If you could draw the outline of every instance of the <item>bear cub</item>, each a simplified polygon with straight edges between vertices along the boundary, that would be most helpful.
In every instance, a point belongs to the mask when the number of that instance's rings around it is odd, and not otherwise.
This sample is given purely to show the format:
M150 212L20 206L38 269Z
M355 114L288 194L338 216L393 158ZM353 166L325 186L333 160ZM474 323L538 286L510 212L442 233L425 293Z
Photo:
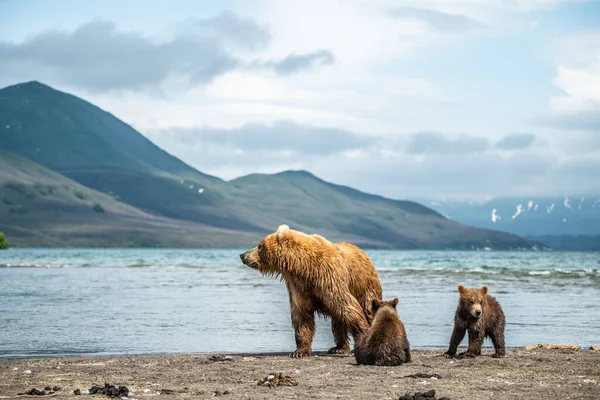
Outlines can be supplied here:
M374 314L374 318L371 326L363 335L359 336L354 349L355 358L359 365L395 366L411 361L411 355L408 341L404 326L398 315L397 310L398 298L388 301L373 300L372 307Z
M495 353L491 357L499 358L505 356L505 343L504 339L505 317L501 307L494 297L487 294L488 290L487 285L480 288L469 288L459 285L458 289L460 296L454 319L454 329L450 341L449 348L444 354L445 357L450 358L474 357L481 354L481 346L486 336L491 339L495 349ZM457 347L463 339L467 330L469 342L467 351L456 355Z

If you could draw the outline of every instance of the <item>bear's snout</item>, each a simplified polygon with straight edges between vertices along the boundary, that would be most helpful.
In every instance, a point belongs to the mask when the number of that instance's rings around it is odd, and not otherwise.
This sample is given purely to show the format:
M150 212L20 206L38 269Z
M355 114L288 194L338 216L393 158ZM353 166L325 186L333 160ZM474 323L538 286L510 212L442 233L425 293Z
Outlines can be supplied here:
M241 254L240 253L240 258L245 265L254 269L258 269L258 263L255 257L254 253L254 249L253 249Z
M480 317L482 313L482 311L480 310L476 310L474 314L475 314L476 317Z

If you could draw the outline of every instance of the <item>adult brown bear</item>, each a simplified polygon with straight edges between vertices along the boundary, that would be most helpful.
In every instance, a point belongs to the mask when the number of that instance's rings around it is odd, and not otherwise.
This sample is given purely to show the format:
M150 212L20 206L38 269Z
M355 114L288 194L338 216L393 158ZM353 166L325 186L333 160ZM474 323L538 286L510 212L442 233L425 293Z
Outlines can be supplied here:
M315 326L315 312L332 318L332 328L336 346L327 353L350 354L348 331L352 333L355 343L358 336L367 330L372 319L372 300L382 300L382 289L378 275L372 262L364 252L352 244L341 242L333 243L318 235L310 235L290 229L287 225L281 225L276 232L267 236L254 248L240 255L244 264L266 275L281 276L286 284L289 294L292 324L294 328L297 349L290 356L295 357L303 357L312 355L312 343Z

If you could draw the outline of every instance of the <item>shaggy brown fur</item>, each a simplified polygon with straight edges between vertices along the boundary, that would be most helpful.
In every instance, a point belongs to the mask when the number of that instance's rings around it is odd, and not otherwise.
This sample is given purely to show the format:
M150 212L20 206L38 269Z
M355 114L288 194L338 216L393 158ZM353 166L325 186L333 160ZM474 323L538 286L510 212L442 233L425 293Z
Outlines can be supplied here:
M244 264L259 271L265 275L280 276L285 281L289 293L292 324L295 331L297 350L290 355L296 357L310 356L315 325L314 318L315 312L332 317L332 326L336 347L330 349L328 353L349 354L348 330L353 336L356 343L357 337L367 330L372 319L372 300L381 300L382 290L378 275L373 264L366 254L356 246L344 242L332 243L320 235L310 235L290 229L287 225L281 225L276 232L265 237L258 246L240 255Z
M354 353L358 364L384 366L391 366L400 365L411 360L410 348L404 326L398 315L397 310L398 299L396 298L391 301L373 301L373 308L376 312L372 325L364 335L360 336L354 349Z
M458 355L458 357L473 357L481 354L481 347L485 336L490 337L495 349L495 354L491 357L504 357L505 353L504 331L505 327L505 319L504 314L500 305L495 298L487 294L488 290L487 285L480 288L466 288L459 284L458 288L460 297L454 320L454 329L450 341L449 349L444 354L447 358L451 358L455 357L458 346L468 330L469 341L468 350Z

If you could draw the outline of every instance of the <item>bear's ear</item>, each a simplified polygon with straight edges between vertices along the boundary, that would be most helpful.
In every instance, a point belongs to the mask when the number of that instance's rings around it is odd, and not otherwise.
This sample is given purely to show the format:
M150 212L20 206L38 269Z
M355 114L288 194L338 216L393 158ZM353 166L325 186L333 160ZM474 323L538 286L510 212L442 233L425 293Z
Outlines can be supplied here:
M395 309L397 306L399 301L398 298L394 298L391 302L391 303Z
M289 230L289 226L284 224L283 224L279 226L276 232L277 236L278 240L282 239L283 236L285 232Z
M375 299L373 300L372 301L372 312L375 313L376 313L380 306L380 301Z
M458 288L458 290L460 294L464 294L466 290L464 286L463 285L459 285Z
M488 289L488 287L484 285L484 287L483 285L480 289L480 291L483 295L487 295Z

